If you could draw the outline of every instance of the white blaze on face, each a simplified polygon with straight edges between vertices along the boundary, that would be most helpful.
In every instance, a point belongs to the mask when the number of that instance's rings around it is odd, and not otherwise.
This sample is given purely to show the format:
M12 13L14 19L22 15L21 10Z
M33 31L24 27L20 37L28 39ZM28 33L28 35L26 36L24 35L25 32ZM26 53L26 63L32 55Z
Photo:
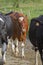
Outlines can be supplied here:
M20 22L22 22L24 18L25 17L19 17ZM26 29L24 28L21 29L23 30L21 31L26 32Z
M0 20L1 21L4 23L3 19L1 17Z
M19 20L22 21L23 21L24 17L19 17Z

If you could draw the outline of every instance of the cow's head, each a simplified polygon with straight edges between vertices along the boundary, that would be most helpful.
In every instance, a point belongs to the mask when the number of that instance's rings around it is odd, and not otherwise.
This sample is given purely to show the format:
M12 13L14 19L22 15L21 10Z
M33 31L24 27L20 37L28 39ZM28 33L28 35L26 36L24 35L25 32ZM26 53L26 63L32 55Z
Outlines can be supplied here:
M20 18L19 16L19 21L22 27L22 31L25 32L27 31L28 27L28 23L27 16L21 16Z
M22 31L21 32L21 36L22 40L26 40L26 34L28 30L28 21L27 16L22 16L20 17L19 18L19 22L21 26Z

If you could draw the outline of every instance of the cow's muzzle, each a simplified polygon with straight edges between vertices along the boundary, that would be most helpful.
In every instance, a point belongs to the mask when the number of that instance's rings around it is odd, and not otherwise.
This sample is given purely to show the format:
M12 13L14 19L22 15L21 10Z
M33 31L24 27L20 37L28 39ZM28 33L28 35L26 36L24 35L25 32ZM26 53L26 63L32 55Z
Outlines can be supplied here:
M26 29L24 28L21 29L23 30L21 31L26 32Z

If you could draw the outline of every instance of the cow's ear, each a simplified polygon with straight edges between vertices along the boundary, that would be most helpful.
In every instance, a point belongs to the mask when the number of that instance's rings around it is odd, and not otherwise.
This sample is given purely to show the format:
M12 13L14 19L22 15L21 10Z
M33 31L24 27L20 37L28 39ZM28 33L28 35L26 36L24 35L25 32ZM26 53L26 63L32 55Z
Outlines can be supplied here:
M26 14L25 17L28 17Z
M28 21L29 20L27 15L25 15L25 19Z
M28 16L26 14L25 17L26 18L28 19Z

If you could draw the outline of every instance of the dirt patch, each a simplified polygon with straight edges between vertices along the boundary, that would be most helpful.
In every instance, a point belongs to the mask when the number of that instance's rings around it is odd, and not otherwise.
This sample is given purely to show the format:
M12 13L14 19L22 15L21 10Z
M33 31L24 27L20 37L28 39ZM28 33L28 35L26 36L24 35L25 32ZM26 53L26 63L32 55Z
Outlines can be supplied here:
M20 53L18 57L15 57L13 53L12 55L11 46L8 50L7 48L6 60L6 64L3 65L35 65L35 52L36 51L32 50L32 46L29 40L27 38L25 46L25 58L21 58L21 44L19 42L19 49ZM39 65L41 65L40 54L39 56ZM2 63L1 60L0 63Z

